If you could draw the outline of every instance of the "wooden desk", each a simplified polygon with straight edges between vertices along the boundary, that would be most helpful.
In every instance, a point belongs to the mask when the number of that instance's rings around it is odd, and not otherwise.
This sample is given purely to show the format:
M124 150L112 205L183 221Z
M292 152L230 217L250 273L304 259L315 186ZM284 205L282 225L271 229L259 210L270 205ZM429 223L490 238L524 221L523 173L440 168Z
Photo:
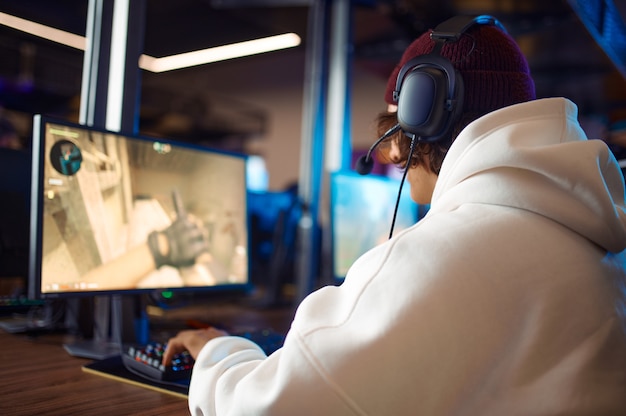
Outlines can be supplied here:
M89 360L72 357L62 348L63 337L58 335L43 335L36 338L29 338L23 335L11 334L0 331L0 414L13 416L26 415L152 415L188 415L187 401L183 398L106 378L82 371L82 366L90 362Z
M63 343L71 341L68 337L58 334L47 334L31 337L20 334L9 334L0 329L0 415L20 416L47 415L144 415L148 416L169 415L188 415L187 400L182 397L118 381L83 371L83 366L93 361L70 356L63 347ZM195 308L173 312L163 319L177 321L192 318L210 322L228 322L234 325L252 324L261 326L270 325L280 331L287 331L292 315L292 310L261 311L222 306L218 309Z

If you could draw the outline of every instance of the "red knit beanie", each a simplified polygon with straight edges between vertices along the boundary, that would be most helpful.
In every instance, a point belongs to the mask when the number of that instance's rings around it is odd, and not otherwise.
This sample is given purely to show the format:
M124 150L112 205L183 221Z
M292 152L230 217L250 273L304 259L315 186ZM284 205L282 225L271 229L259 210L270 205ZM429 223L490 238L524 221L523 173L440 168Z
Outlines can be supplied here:
M458 41L444 44L441 51L442 56L449 59L462 76L464 85L464 112L475 111L486 113L510 105L535 99L535 88L526 59L511 36L493 25L475 25L461 36ZM388 80L385 99L388 104L396 104L393 99L393 93L399 71L410 59L430 53L436 43L430 39L431 29L419 37L407 48Z

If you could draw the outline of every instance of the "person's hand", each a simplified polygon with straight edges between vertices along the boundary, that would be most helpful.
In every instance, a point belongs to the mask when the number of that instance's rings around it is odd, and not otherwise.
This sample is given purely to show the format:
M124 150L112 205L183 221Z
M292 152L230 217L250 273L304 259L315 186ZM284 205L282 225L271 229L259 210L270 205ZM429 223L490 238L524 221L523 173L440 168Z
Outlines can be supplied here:
M230 335L225 331L210 327L207 328L181 331L167 342L167 346L164 353L162 361L164 365L170 365L171 361L175 354L181 353L187 350L193 358L196 359L200 351L208 341L217 337Z
M200 255L208 252L208 243L201 229L197 224L186 217L179 217L166 229L162 231L155 231L150 234L148 238L148 243L157 268L165 264L178 267L192 266Z

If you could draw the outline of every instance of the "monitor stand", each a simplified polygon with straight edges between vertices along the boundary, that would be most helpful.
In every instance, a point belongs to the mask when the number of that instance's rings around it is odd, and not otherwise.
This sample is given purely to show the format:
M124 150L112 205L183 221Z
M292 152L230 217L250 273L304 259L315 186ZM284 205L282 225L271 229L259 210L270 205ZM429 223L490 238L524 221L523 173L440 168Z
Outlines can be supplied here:
M120 355L122 348L122 306L120 296L99 296L94 298L94 314L93 318L94 330L94 335L93 339L64 344L64 349L72 356L97 360L101 360L115 356ZM70 312L71 319L76 319L78 314L77 308L73 307L74 311ZM68 305L68 311L73 308Z

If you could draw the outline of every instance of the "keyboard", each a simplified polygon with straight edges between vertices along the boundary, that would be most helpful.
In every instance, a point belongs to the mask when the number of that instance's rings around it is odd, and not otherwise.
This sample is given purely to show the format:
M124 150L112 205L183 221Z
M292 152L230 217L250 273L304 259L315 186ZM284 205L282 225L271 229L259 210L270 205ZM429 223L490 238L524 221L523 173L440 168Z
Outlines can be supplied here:
M127 370L155 382L174 382L189 381L194 363L193 358L186 352L175 355L172 361L172 365L166 366L162 364L162 357L167 344L156 342L151 342L146 345L140 346L131 346L125 347L122 356L123 363ZM259 345L268 356L283 345L285 336L272 330L267 329L263 329L233 334L232 335L240 336L251 340Z
M46 330L53 329L55 323L43 318L47 315L43 308L47 305L41 300L32 300L22 296L0 296L0 329L10 333L22 333L31 331Z
M0 315L11 315L17 313L24 313L28 312L31 308L45 305L44 301L40 300L33 300L28 298L24 296L0 296Z
M172 364L167 366L162 364L162 358L166 345L155 341L144 346L131 346L127 347L122 355L122 359L126 368L130 371L155 381L177 381L187 379L191 377L191 373L194 362L193 358L186 352L175 355L172 360Z

